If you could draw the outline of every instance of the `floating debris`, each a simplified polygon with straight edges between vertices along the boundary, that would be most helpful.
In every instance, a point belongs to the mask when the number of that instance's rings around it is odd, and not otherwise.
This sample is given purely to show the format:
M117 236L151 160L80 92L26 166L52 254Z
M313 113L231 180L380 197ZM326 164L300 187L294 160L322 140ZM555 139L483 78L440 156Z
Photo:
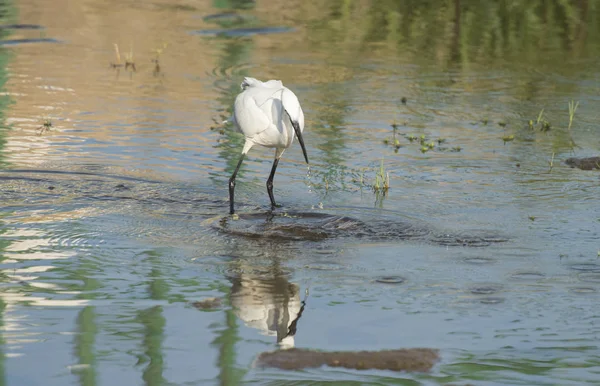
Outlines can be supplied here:
M202 300L191 303L195 308L202 310L212 310L216 309L220 307L222 303L222 298L212 297L211 298L207 298Z

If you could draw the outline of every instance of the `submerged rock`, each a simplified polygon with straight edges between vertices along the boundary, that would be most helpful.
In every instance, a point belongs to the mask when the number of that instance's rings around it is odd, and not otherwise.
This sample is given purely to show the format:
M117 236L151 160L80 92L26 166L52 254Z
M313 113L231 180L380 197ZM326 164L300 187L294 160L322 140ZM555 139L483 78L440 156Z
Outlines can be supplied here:
M439 360L438 350L425 348L420 348L374 351L358 351L324 352L303 349L294 348L286 350L280 350L272 352L266 352L259 355L256 364L261 367L272 367L287 370L297 370L320 367L324 365L335 367L341 367L360 370L369 369L374 369L398 371L425 372L429 371Z
M440 233L426 224L405 219L374 219L362 220L342 215L337 215L320 212L291 212L261 212L240 214L235 217L216 217L205 221L204 223L223 233L231 235L257 239L267 239L283 241L319 241L331 238L351 238L378 241L402 240L423 241L443 246L482 247L509 241L507 237L479 232L457 234Z
M568 165L573 168L577 168L583 170L587 170L600 169L600 157L595 157L579 158L573 157L568 159L564 162Z

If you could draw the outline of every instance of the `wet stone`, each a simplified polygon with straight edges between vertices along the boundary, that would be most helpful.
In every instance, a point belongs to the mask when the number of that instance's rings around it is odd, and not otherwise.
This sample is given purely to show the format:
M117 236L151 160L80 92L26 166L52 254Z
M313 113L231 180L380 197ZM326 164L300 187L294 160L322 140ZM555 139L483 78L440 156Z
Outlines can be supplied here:
M428 372L439 360L438 350L423 348L371 351L322 352L304 349L293 348L288 350L280 350L272 352L266 352L259 355L256 364L261 367L272 367L287 370L300 370L308 368L316 368L326 365L332 367L340 367L359 370L374 369L397 371L422 372Z
M572 168L577 168L583 170L587 170L600 169L600 157L589 157L585 158L573 157L574 158L569 158L564 162Z

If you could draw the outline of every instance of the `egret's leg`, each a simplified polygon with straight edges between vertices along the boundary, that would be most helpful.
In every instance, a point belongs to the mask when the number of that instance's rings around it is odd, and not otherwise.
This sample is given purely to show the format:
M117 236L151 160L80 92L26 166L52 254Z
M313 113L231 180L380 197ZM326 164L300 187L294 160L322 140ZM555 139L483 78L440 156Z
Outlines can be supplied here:
M242 154L236 167L229 181L229 187L230 209L230 214L234 214L234 198L235 180L236 176L245 157L245 153L242 153Z
M279 159L280 158L275 158L272 167L269 177L267 181L267 189L268 193L271 203L272 207L276 207L277 205L274 199L273 190L273 181L274 175L278 165Z

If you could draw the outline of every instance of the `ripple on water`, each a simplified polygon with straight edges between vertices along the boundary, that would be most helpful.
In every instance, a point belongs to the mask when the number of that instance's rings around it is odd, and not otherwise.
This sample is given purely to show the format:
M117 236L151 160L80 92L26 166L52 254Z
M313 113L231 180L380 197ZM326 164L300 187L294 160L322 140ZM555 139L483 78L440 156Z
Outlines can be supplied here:
M590 294L595 293L598 291L597 290L591 287L571 287L573 288L569 288L569 292L577 294Z
M497 284L477 284L469 289L469 290L472 294L479 295L490 295L498 292L502 290L503 288L501 285Z
M596 283L600 283L600 272L582 272L577 275L577 277L580 281L585 282Z
M518 280L529 281L533 281L540 280L545 278L545 275L539 272L529 271L524 271L520 272L517 272L510 275L510 278Z
M221 217L208 220L209 224L221 232L251 238L264 238L280 240L318 241L335 236L350 235L360 230L364 225L359 221L348 217L316 212L286 212L280 213L264 212L240 214L236 217Z
M375 282L379 283L388 284L400 284L405 283L406 279L400 276L381 276L377 278L376 277Z
M464 262L468 264L479 265L493 264L495 261L495 259L484 257L468 257L463 259Z
M503 303L505 300L504 298L500 297L486 297L479 300L480 303L483 304L491 305Z
M333 262L330 263L313 263L305 265L304 268L309 270L324 271L337 271L342 270L347 268L348 267L341 264Z
M573 270L587 272L600 272L600 264L592 263L581 263L577 264L574 264L569 267Z

